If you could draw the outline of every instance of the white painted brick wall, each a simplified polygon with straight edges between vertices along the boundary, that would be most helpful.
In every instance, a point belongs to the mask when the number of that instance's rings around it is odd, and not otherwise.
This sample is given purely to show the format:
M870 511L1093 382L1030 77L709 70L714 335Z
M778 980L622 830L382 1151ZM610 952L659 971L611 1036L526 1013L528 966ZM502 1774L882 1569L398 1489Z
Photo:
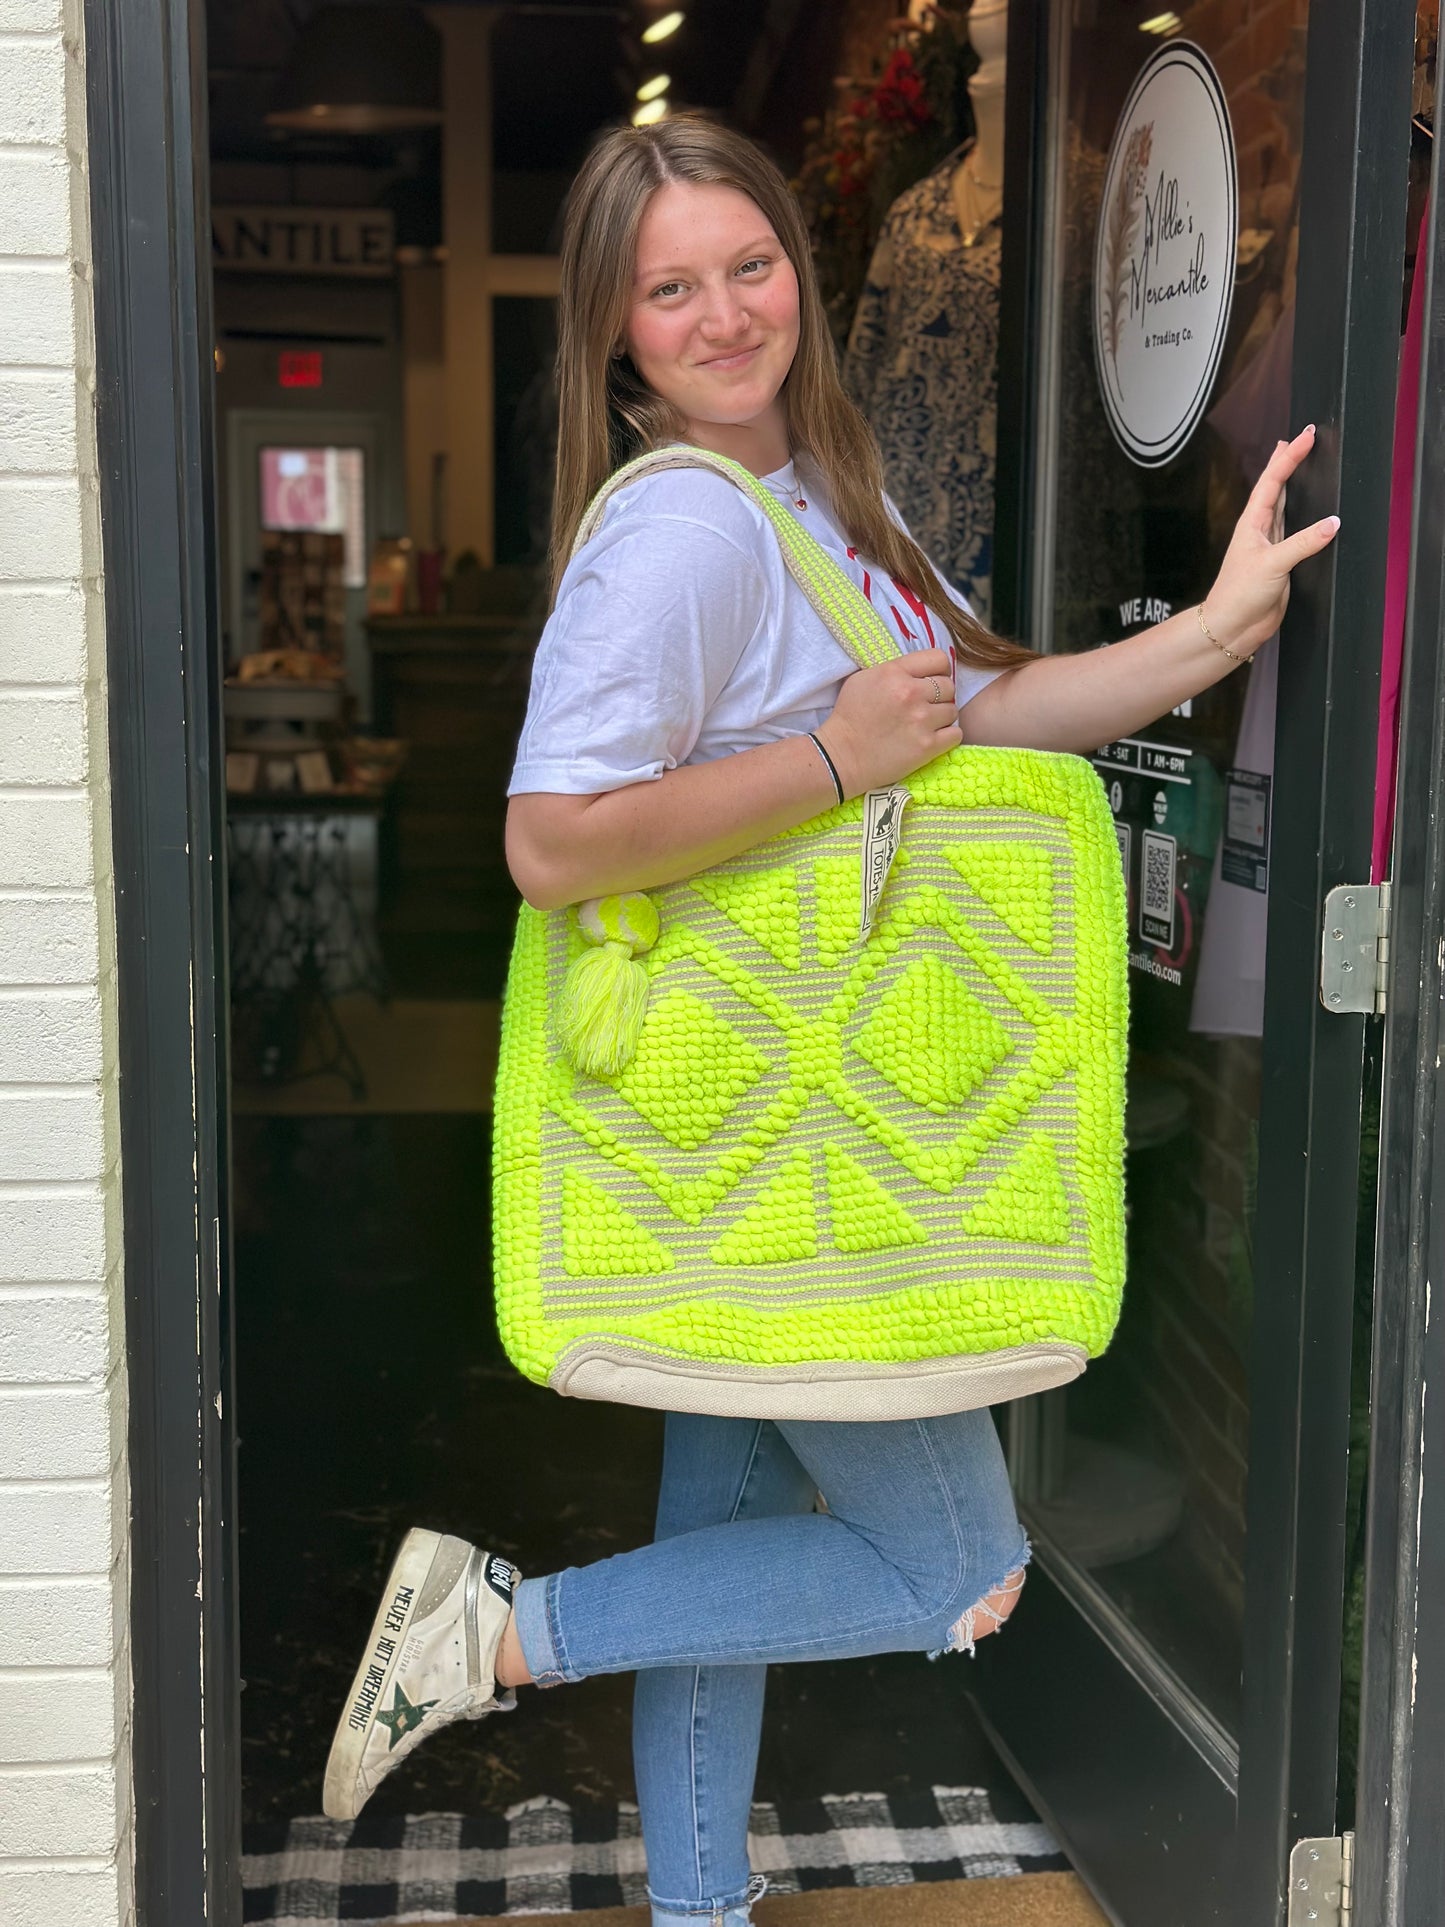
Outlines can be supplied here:
M0 0L0 1627L0 1927L126 1927L132 1920L124 1377L121 1321L113 926L110 892L91 305L80 0Z

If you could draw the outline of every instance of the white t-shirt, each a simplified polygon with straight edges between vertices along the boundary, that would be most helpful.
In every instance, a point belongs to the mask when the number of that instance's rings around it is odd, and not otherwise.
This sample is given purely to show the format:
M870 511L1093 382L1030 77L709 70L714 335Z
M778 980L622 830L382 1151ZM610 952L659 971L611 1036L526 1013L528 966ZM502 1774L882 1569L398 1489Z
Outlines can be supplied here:
M783 562L779 539L763 511L733 483L710 469L675 469L644 476L608 499L599 528L571 559L537 647L528 708L509 791L592 795L654 778L679 765L704 762L822 725L833 709L842 682L855 668ZM833 520L815 468L791 462L761 479L834 557L908 649L952 648L947 630L911 593L858 557ZM957 664L955 688L961 706L1000 672ZM966 599L945 584L959 607Z

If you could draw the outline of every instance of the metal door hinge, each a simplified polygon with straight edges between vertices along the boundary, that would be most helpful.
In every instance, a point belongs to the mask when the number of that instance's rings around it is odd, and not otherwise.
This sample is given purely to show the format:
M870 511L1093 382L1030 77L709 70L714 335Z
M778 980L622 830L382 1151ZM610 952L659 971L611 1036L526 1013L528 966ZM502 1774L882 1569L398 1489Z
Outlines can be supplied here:
M1302 1839L1293 1848L1290 1859L1287 1927L1352 1927L1352 1901L1354 1834L1346 1831L1341 1837Z
M1320 998L1326 1009L1338 1014L1357 1013L1383 1014L1386 1006L1386 982L1389 958L1389 924L1391 885L1386 882L1373 886L1346 885L1333 888L1326 897L1321 951Z

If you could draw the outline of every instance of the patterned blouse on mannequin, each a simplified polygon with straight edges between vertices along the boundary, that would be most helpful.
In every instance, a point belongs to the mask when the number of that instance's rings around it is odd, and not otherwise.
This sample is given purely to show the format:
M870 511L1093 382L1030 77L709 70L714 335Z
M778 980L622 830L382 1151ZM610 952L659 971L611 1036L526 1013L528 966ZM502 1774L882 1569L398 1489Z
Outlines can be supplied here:
M894 203L878 241L851 330L843 366L845 388L870 421L882 450L886 485L913 533L986 623L991 615L1001 231L993 220L970 247L965 245L953 189L960 158L956 151Z

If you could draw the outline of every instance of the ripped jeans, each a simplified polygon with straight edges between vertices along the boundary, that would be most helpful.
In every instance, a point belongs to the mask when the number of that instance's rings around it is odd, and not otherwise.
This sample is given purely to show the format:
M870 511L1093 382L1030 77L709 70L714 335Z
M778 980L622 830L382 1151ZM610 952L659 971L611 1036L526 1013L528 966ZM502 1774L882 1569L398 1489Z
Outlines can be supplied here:
M654 1927L676 1927L679 1917L722 1927L744 1927L760 1884L749 1876L747 1830L761 1729L766 1664L915 1650L932 1654L971 1647L977 1603L1025 1565L1029 1555L991 1415L982 1409L918 1422L774 1422L669 1414L655 1543L644 1548L520 1584L515 1625L529 1669L540 1686L635 1669L634 1751Z

